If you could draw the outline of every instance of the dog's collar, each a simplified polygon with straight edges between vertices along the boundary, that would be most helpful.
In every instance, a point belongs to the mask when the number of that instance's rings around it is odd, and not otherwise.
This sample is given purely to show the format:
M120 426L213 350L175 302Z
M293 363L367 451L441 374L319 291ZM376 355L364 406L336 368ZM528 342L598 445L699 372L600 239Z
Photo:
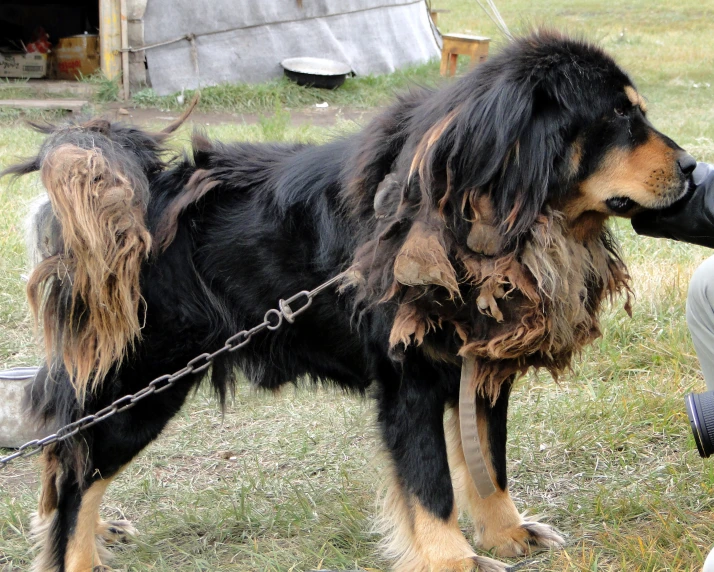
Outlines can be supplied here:
M462 363L459 398L460 431L463 451L467 467L480 497L485 499L497 491L490 474L482 449L479 432L478 413L479 406L476 395L476 386L474 382L475 364L475 357L464 357Z

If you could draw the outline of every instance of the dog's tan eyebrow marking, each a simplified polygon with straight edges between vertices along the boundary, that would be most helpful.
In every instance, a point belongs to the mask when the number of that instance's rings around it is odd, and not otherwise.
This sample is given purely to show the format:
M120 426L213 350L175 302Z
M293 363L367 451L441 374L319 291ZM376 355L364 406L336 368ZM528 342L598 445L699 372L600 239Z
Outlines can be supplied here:
M582 159L583 153L582 139L578 138L573 143L571 147L570 170L570 174L572 177L576 176L579 170Z
M637 92L633 86L628 85L624 89L624 91L633 106L639 106L643 113L647 111L647 106L645 101L643 97Z

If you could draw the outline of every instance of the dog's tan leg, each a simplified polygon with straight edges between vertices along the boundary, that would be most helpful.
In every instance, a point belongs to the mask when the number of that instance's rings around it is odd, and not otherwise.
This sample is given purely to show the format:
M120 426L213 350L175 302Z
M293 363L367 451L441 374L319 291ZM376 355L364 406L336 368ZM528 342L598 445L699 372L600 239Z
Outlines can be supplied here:
M393 568L394 572L473 572L503 572L508 569L504 564L490 558L477 556L459 528L455 506L450 516L445 520L438 517L421 504L415 496L405 493L396 476L392 473L383 501L381 526L379 530L384 536L383 545L384 554L394 562Z
M428 362L411 362L407 359L393 377L385 379L378 397L379 409L378 418L384 442L390 458L391 475L385 505L387 540L385 544L387 555L397 563L394 569L400 572L435 572L458 571L504 572L508 567L497 561L477 556L459 528L444 433L444 419L445 397L438 384L433 381L440 373L431 370Z
M125 534L133 534L133 529L127 522L105 523L99 520L99 507L104 494L112 479L100 479L95 481L83 492L79 493L74 482L67 486L69 479L65 479L58 459L53 449L48 448L43 453L42 489L37 513L32 519L32 533L41 551L33 563L32 572L96 572L105 569L102 561L107 559L109 553L104 548L104 544ZM71 518L71 524L59 516L58 508L61 503L72 502L72 498L79 498L78 508ZM63 559L53 552L57 544L58 530L68 529L66 547ZM64 568L59 564L64 559Z
M97 572L105 569L102 560L102 546L97 541L100 504L106 490L112 479L100 479L93 482L81 496L81 500L75 524L69 535L65 559L65 572Z
M497 485L497 491L486 499L480 498L465 461L461 441L458 408L453 408L446 418L446 431L449 461L455 493L459 506L470 514L474 525L474 540L477 546L485 550L493 550L498 556L507 557L525 555L536 549L562 548L566 541L550 526L533 520L529 520L520 514L512 500L506 484L505 469L505 425L497 438L503 441L503 450L495 451L493 439L490 439L489 430L494 431L493 425L489 423L485 415L479 415L479 433L481 440L481 445L492 479ZM495 455L503 455L501 462L493 463ZM505 424L505 410L503 410L503 421ZM498 465L499 475L493 465ZM507 393L503 398L508 399Z

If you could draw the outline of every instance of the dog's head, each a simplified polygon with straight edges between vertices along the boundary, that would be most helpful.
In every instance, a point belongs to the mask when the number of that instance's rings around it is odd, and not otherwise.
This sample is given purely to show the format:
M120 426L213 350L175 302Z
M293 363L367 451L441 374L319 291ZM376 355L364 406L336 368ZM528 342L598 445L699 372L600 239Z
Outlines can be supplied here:
M587 226L594 220L598 229L609 215L630 216L642 208L657 209L668 207L687 191L688 177L696 164L693 158L649 123L646 103L626 73L598 47L551 32L539 32L514 41L495 56L429 100L419 110L421 126L412 137L408 166L402 165L412 183L416 182L424 195L443 210L450 202L454 217L466 194L488 198L507 244L513 244L527 233L546 206L563 213L572 226Z
M592 99L592 107L577 114L573 119L573 134L564 141L567 146L566 160L561 177L563 187L556 206L562 209L569 221L578 224L584 216L599 214L605 216L613 215L630 217L643 208L660 209L667 207L687 192L689 176L696 166L696 161L672 140L657 130L647 118L647 104L627 76L605 57L604 62L610 63L610 68L598 68L597 81L588 99Z

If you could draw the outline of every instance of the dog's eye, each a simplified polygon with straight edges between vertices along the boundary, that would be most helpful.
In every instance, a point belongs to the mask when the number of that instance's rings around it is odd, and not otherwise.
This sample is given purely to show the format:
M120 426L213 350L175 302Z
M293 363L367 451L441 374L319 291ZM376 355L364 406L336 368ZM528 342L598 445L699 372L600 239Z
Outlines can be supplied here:
M627 117L627 113L625 109L622 107L615 107L614 111L616 116L619 117Z

